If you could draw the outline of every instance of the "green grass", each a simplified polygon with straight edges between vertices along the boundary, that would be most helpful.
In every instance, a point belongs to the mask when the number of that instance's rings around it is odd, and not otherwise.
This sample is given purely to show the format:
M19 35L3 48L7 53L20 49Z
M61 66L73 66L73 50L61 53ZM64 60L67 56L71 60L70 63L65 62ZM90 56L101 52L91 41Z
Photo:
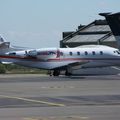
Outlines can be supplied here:
M47 70L43 70L34 68L25 67L17 65L11 64L4 64L6 65L0 64L0 70L1 72L0 73L15 74L47 74Z

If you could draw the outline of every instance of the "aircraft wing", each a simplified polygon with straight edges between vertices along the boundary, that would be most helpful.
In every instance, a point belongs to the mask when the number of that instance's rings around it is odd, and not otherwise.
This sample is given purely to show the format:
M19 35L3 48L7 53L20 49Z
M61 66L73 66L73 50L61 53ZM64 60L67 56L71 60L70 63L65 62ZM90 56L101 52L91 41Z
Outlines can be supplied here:
M91 61L86 60L84 61L76 62L68 64L68 66L72 68L73 69L78 69L82 68L82 64L83 65L90 62Z

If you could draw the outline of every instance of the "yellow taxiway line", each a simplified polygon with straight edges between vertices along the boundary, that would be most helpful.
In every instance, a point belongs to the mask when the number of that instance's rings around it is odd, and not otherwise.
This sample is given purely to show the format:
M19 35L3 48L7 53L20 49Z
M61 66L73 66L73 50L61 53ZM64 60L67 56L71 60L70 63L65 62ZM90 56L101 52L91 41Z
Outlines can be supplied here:
M64 104L56 103L49 102L37 100L25 98L21 97L11 96L4 95L0 95L0 97L6 98L15 99L21 100L34 103L40 103L50 105L62 107L65 106Z

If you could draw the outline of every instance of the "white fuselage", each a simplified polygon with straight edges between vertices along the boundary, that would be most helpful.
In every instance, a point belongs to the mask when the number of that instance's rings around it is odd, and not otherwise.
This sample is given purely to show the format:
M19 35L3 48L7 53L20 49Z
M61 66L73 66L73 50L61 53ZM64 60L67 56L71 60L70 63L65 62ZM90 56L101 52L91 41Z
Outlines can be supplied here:
M25 51L25 50L13 52L10 52L5 55L0 56L1 60L4 61L9 62L13 62L13 63L25 66L38 68L45 69L53 69L60 68L66 66L68 66L80 68L92 68L97 67L116 66L120 66L120 54L118 49L106 46L100 45L90 46L92 45L88 45L86 46L81 47L77 48L45 48L41 49L29 50ZM77 63L77 65L74 65L74 63Z

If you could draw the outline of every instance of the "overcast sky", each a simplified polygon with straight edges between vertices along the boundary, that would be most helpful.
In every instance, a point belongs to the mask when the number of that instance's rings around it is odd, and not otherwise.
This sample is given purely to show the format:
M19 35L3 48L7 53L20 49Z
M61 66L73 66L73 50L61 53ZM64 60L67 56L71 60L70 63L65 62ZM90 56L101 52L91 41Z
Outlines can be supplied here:
M12 45L37 48L46 47L59 47L59 42L62 38L62 32L65 31L72 31L77 29L77 27L81 24L88 24L96 19L104 19L98 15L98 13L103 12L120 12L120 0L0 0L0 34L5 40L10 41Z

